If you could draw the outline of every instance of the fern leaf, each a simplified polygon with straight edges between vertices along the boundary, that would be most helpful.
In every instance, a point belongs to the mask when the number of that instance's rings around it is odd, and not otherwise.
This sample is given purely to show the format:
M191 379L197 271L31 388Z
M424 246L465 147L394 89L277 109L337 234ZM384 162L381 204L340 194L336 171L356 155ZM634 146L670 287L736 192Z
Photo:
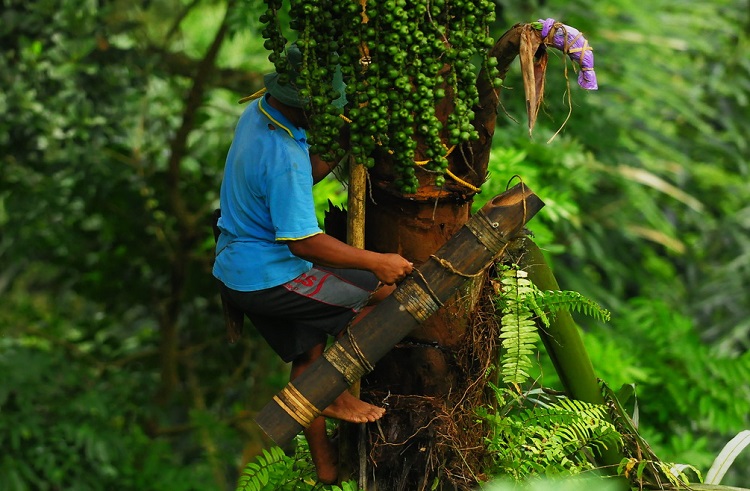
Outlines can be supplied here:
M504 272L502 281L504 293L501 299L501 345L504 351L501 361L503 381L512 384L521 384L529 378L529 372L532 366L531 356L533 353L538 337L535 324L532 319L532 313L525 300L535 292L533 286L527 278L525 272L518 270L509 270Z
M270 450L263 449L262 454L257 456L254 462L249 462L245 467L242 474L239 479L236 491L265 491L271 489L277 490L284 489L282 483L297 479L300 472L294 469L295 461L291 458L286 456L282 449L278 447L272 447Z
M594 301L575 291L549 291L537 291L535 300L541 309L545 309L552 313L554 313L560 310L578 312L603 322L609 321L611 316L610 312L602 307Z

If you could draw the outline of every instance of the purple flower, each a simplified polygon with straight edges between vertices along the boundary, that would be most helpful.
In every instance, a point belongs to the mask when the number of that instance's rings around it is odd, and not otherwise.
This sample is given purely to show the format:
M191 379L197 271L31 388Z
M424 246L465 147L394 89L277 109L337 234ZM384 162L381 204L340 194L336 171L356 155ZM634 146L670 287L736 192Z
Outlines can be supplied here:
M542 24L542 29L541 36L545 43L551 45L567 54L572 60L580 65L581 69L578 76L578 83L583 89L592 90L596 90L598 87L596 76L594 69L594 60L593 49L588 43L580 31L570 26L555 21L554 19L549 18L545 20L539 19Z

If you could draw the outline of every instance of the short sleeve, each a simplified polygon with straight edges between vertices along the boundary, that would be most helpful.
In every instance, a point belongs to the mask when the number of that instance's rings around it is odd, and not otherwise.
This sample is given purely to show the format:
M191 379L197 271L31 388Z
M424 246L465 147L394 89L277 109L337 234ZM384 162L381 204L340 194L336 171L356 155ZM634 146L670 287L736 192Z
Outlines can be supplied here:
M276 241L299 240L322 232L318 224L315 212L312 189L313 183L311 166L309 157L301 152L282 152L274 167L267 184L267 199Z

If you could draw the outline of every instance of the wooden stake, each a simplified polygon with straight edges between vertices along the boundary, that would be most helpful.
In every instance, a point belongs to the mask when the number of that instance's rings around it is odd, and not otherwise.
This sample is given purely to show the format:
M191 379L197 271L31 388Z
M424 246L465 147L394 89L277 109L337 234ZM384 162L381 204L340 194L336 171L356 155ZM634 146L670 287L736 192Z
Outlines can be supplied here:
M364 165L358 163L352 158L350 162L347 221L347 243L362 250L365 246L365 202L367 183L367 171ZM352 423L340 422L339 427L339 479L344 480L350 480L355 472L355 465L359 468L359 476L358 485L360 489L366 489L366 452L361 449L363 442L357 442L364 438L364 431L358 431L359 427L364 428L364 425ZM348 388L351 394L359 399L361 386L359 381ZM354 464L354 455L359 455L358 463Z

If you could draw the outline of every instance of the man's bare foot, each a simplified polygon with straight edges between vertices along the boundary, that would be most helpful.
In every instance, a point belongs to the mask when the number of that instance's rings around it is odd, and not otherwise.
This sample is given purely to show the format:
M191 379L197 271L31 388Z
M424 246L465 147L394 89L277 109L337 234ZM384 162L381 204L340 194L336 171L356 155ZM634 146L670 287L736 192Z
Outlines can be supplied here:
M370 404L360 400L347 391L345 391L329 406L322 412L324 416L354 423L360 423L373 422L381 418L385 413L385 409Z

